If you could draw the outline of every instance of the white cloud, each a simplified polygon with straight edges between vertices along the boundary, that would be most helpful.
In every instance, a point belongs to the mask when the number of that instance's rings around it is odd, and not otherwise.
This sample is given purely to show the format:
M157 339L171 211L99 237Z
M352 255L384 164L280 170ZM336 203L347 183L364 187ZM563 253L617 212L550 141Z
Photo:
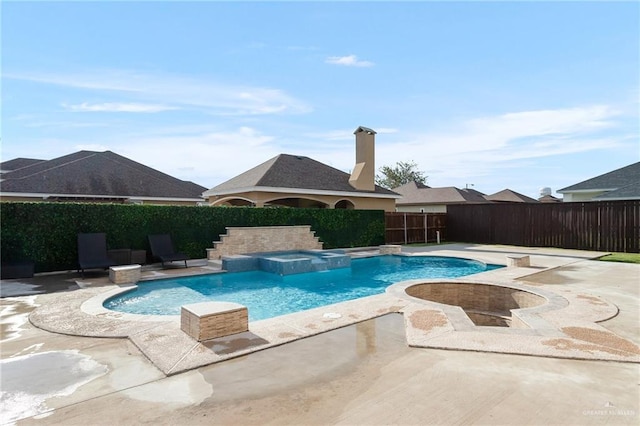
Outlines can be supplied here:
M326 140L323 135L309 133L297 141L295 146L289 145L284 135L269 135L255 128L247 126L230 129L208 128L201 126L190 127L159 127L152 131L139 134L120 135L112 143L101 140L101 145L110 147L96 150L110 150L178 178L188 180L210 188L219 184L282 153L303 155L345 171L351 170L355 160L355 137L352 130L340 131L345 137L340 139L340 143L332 144L313 143L319 140Z
M376 129L372 129L375 130L377 134L391 134L398 133L399 131L398 129L392 128L380 128Z
M430 176L430 183L447 186L458 185L467 180L496 173L497 169L510 168L525 161L531 161L553 156L579 153L588 151L610 149L622 141L614 136L604 137L599 134L600 130L614 126L614 120L620 113L612 108L598 105L563 109L514 112L491 117L478 118L452 125L451 130L437 133L414 134L403 141L394 142L378 137L376 143L377 167L394 164L399 161L416 161L420 169ZM504 182L505 188L510 182Z
M359 60L356 55L349 55L347 56L335 56L329 57L324 61L327 63L337 65L357 67L371 67L375 64L372 62L363 60Z
M402 161L414 161L429 177L429 185L463 187L467 183L476 184L475 189L489 193L508 188L536 197L536 187L550 186L556 189L575 182L567 182L551 175L559 171L546 172L545 168L555 156L610 150L630 143L624 130L617 128L625 118L623 113L609 106L590 105L572 108L520 111L453 122L439 131L423 132L424 127L416 127L417 132L389 127L376 127L375 123L369 123L376 132L376 169ZM291 127L273 126L274 130L268 131L251 120L230 128L230 120L211 120L206 122L176 123L128 128L118 127L112 132L102 132L89 139L93 145L80 145L71 139L38 139L38 157L48 159L80 149L100 151L110 150L181 179L190 180L208 187L213 187L281 153L304 155L347 172L353 168L355 159L355 127L313 132L299 125ZM240 97L251 100L252 92L245 91ZM523 181L534 188L528 192ZM522 175L520 182L515 177Z
M112 144L109 149L119 154L181 179L193 181L198 184L209 187L215 186L281 153L272 136L266 135L250 127L241 127L236 129L202 132L201 130L195 133L183 132L171 134L160 130L157 134L145 135L131 135Z
M608 119L619 114L609 107L597 105L588 107L553 110L529 111L506 114L496 117L483 118L469 121L468 126L472 131L487 134L495 134L507 138L511 137L536 136L552 134L569 134L589 132L594 130L611 126L612 124Z
M306 137L320 140L333 141L337 141L350 140L354 138L353 130L348 130L345 129L341 130L337 130L329 131L321 133L312 133L314 134L309 133L305 135Z
M106 127L109 125L104 122L88 122L66 121L39 121L36 117L35 121L29 122L24 125L25 128L44 128L48 127L57 128L63 128L67 129L76 128L87 128L102 127Z
M62 106L72 111L81 112L121 112L144 113L153 113L178 109L180 108L159 104L127 103L97 103L93 104L85 103L73 105L62 104Z
M117 95L127 98L116 104L146 104L173 105L201 109L211 114L230 115L254 115L284 113L306 113L312 110L310 106L278 89L263 87L233 85L208 79L189 78L180 76L158 73L148 73L113 70L97 70L92 72L76 73L16 74L8 73L2 77L13 79L96 91L108 92L110 96Z

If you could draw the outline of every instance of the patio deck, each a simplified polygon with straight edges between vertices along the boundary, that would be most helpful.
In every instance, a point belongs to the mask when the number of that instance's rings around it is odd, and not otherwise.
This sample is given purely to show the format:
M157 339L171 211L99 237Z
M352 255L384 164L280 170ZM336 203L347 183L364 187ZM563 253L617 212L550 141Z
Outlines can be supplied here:
M589 261L600 253L495 246L445 245L403 249L441 255L452 255L505 264L505 253L528 253L531 257L532 268L503 269L502 280L516 280L523 285L550 289L602 310L615 305L620 312L592 327L618 338L600 342L575 333L571 341L583 347L556 346L553 350L568 355L561 359L544 353L539 357L477 352L484 348L469 348L465 351L411 348L407 344L407 301L390 294L346 308L340 320L309 316L250 327L254 337L245 336L243 341L198 346L173 334L171 321L150 325L119 318L98 317L98 327L60 313L53 322L59 331L130 339L103 339L55 334L34 327L25 320L30 313L36 324L63 301L78 308L91 295L110 289L93 280L85 289L3 299L2 375L3 411L13 419L43 416L37 423L105 423L262 424L359 424L544 423L565 424L638 423L639 367L637 358L640 266ZM52 361L85 366L76 374L50 374ZM49 276L34 278L73 287L77 284ZM212 353L221 360L231 356L235 359L188 370L211 362ZM182 346L183 353L166 357L162 354ZM310 329L312 337L296 340L304 329ZM110 408L115 403L121 408L116 415ZM570 358L587 358L590 353L594 360L575 360ZM624 352L611 356L614 347ZM350 318L355 325L339 322ZM520 338L519 348L529 340ZM269 349L250 354L251 349ZM175 273L171 270L148 273ZM34 376L46 372L43 379ZM188 272L197 273L198 266Z

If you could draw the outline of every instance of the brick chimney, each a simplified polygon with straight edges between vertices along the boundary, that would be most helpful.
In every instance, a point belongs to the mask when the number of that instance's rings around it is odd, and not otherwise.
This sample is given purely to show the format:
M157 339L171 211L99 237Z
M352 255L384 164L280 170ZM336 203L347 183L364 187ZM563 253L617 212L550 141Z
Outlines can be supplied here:
M358 190L371 191L375 191L375 136L376 132L369 128L361 126L354 131L356 138L356 163L349 180L351 186Z

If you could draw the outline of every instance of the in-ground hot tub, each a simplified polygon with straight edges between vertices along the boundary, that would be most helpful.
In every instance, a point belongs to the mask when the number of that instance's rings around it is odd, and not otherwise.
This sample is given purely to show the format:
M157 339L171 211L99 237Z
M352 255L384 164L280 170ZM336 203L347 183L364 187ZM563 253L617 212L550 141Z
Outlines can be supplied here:
M543 296L521 289L506 286L476 283L452 282L430 282L412 285L406 288L405 292L410 296L424 300L454 306L459 306L476 326L491 326L521 328L529 328L529 325L518 316L512 314L514 310L537 307L545 304L549 301Z

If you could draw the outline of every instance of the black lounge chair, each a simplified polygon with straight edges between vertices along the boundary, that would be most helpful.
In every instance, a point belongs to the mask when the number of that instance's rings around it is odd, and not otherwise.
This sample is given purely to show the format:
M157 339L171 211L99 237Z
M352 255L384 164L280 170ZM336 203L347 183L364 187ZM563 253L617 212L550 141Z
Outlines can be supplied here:
M77 235L78 257L78 265L83 277L84 277L84 269L106 269L116 264L107 255L106 233L80 233Z
M191 258L184 253L176 252L173 242L169 234L158 234L154 235L149 235L148 238L152 254L153 257L159 259L162 263L163 268L165 262L184 261L185 269L187 266L187 261Z

